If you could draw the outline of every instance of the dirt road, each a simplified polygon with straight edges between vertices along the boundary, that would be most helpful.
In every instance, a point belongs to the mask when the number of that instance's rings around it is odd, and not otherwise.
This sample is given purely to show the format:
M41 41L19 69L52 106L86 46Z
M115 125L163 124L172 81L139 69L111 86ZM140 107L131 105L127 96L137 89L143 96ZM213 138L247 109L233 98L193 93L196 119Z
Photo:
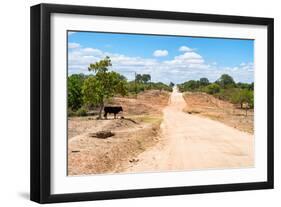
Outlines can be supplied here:
M254 139L253 135L240 131L216 121L183 112L183 109L186 105L182 95L174 87L169 104L163 111L164 119L161 125L161 141L155 146L142 153L136 158L137 162L132 163L124 168L123 172L147 172L169 170L176 170L174 171L187 170L216 169L250 167L254 167Z

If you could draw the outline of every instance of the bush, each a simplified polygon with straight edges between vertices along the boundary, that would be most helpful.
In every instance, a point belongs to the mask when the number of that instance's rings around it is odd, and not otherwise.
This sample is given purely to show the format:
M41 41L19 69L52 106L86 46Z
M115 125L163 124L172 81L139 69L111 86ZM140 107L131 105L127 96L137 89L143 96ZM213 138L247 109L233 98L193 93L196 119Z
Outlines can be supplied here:
M138 93L142 92L146 90L159 90L172 91L172 87L169 86L161 82L156 82L158 83L153 82L147 83L136 83L133 81L131 81L127 83L126 87L129 93Z
M83 108L78 109L76 113L77 116L87 116L87 110L86 109L82 107Z
M77 114L70 108L69 107L67 111L68 117L75 116Z
M234 93L235 94L237 93L241 90L237 88L233 88L223 89L221 88L219 93L213 95L215 96L215 97L220 99L221 100L225 100L230 101L232 98Z
M237 92L238 93L233 93L232 97L231 98L231 102L236 104L240 104L240 107L242 110L244 102L245 103L248 104L249 109L254 107L254 95L253 91L251 91L246 89L242 89Z
M235 86L235 82L233 78L229 75L228 74L224 74L215 82L218 84L223 88L231 88Z
M82 86L86 76L82 74L74 74L70 76L69 75L67 83L68 91L67 89L68 94L67 99L68 97L68 107L75 111L81 107L83 103L82 96Z
M220 86L218 84L214 83L212 84L211 84L205 87L205 89L204 89L206 93L211 94L215 94L220 92Z

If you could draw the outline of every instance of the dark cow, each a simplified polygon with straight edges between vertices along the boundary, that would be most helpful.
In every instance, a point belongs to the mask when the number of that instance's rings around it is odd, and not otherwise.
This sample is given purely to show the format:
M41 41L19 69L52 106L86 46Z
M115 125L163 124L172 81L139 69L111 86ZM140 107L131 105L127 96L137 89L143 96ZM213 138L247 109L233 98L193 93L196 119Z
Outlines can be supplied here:
M105 106L104 109L104 116L107 120L107 114L112 114L113 112L114 116L114 119L116 119L116 114L117 114L121 111L123 111L123 108L120 106Z

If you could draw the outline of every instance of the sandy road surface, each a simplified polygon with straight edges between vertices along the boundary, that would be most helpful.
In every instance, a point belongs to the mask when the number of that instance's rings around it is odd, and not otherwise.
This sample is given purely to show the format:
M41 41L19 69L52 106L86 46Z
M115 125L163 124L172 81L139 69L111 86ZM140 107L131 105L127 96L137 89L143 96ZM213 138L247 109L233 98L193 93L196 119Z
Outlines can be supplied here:
M250 167L254 166L254 159L253 155L254 151L254 139L253 135L246 133L225 125L219 122L186 113L182 111L186 104L182 96L182 93L179 93L175 87L172 93L169 104L164 110L164 120L161 126L161 140L158 145L142 153L136 158L137 162L133 163L128 166L125 166L125 172L143 172L169 170L184 170L201 169L224 168L231 168Z

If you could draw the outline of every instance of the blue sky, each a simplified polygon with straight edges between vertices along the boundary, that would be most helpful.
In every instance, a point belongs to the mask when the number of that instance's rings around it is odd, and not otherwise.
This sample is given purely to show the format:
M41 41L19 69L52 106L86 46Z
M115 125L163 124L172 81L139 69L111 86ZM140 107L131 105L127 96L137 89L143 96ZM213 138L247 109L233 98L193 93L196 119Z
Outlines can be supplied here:
M254 40L227 39L219 38L207 38L174 36L123 34L88 32L68 32L68 70L69 74L78 73L84 73L88 74L87 68L89 64L97 61L108 55L111 57L113 65L111 69L125 75L129 80L133 78L134 72L151 74L153 81L161 81L167 83L171 82L179 83L193 79L198 79L201 77L206 77L211 81L215 81L221 74L226 73L230 74L238 82L252 82L254 77L253 55L254 55Z

